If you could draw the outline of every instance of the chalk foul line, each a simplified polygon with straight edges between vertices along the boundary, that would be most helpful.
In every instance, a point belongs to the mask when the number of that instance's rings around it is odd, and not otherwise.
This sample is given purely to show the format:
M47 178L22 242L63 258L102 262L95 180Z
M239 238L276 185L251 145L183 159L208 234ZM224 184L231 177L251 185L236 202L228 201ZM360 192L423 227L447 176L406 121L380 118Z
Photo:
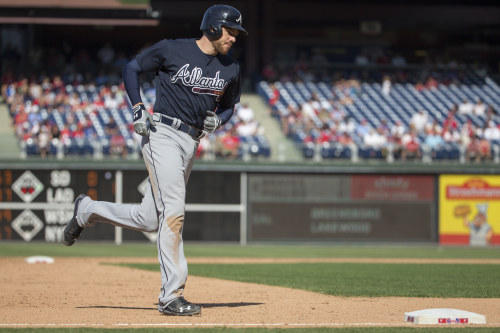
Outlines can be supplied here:
M117 323L113 324L91 323L19 323L0 323L0 327L76 327L74 326L83 327L107 326L128 327L197 327L269 327L281 326L298 327L324 327L329 326L333 327L338 326L394 326L427 326L425 325L417 325L403 322L401 323ZM483 325L470 324L464 325L452 324L444 325L439 326L485 326ZM500 326L500 323L487 323L486 326Z

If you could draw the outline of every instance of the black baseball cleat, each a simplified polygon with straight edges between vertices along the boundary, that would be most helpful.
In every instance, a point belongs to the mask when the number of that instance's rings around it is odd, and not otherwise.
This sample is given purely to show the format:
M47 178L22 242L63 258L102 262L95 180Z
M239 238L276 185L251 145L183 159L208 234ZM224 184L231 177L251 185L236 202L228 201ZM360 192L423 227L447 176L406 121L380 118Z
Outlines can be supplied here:
M83 228L79 226L76 216L77 216L78 209L80 202L88 195L82 194L76 198L74 205L74 212L73 216L66 226L63 233L63 244L67 246L72 246L77 239L80 235L83 230Z
M162 310L163 314L167 315L184 316L190 316L194 315L201 314L201 306L191 303L184 299L184 297L178 297L172 301Z

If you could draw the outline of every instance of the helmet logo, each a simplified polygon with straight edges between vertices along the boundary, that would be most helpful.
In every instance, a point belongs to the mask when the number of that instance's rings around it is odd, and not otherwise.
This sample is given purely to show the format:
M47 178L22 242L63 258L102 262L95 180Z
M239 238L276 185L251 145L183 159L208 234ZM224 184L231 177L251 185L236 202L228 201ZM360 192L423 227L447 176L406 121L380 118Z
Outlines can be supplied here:
M241 13L239 17L236 21L237 22L241 25L242 25L242 18Z

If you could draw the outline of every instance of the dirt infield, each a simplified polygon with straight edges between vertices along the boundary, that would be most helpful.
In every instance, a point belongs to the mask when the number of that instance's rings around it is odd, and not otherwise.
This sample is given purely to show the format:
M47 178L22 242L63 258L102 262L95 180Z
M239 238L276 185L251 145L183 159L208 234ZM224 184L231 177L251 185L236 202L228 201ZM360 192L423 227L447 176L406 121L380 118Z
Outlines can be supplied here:
M107 262L147 262L156 263L156 259L124 258L55 258L54 264L27 264L23 258L0 258L0 283L1 287L0 308L0 327L30 327L116 327L215 326L244 327L255 326L278 327L325 326L412 326L403 322L404 312L433 308L452 308L475 312L486 315L488 326L500 327L500 299L414 298L391 297L385 298L335 297L299 290L190 276L185 294L187 299L203 305L202 315L193 317L172 317L161 315L156 309L155 304L159 290L159 273L101 264ZM360 259L299 259L212 259L188 258L189 263L210 262L309 262L362 262L368 260ZM498 260L485 260L490 263L500 263ZM437 260L427 260L424 262L437 262ZM405 258L404 263L413 261Z

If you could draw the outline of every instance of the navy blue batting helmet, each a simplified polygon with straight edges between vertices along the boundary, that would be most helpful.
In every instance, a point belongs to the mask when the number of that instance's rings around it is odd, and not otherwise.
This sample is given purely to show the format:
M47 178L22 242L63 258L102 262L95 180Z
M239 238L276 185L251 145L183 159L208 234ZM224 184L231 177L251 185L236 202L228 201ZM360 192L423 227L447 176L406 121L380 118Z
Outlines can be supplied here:
M200 28L207 36L213 39L219 39L222 35L222 26L238 29L242 35L248 35L247 31L242 27L242 16L240 12L235 8L227 5L215 5L206 10Z

